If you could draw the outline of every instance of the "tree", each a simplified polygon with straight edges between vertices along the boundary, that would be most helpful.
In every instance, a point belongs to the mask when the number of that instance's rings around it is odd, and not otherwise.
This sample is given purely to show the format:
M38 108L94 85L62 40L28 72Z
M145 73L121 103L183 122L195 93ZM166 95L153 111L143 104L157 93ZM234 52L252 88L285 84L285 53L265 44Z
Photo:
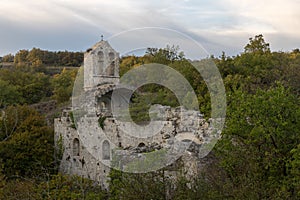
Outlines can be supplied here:
M52 81L53 89L54 87L53 94L54 92L53 98L59 102L59 103L67 101L69 101L71 97L73 90L73 84L75 80L77 72L77 70L66 70L65 67L61 73L62 74L59 74L55 75Z
M299 100L280 84L266 91L259 90L254 94L250 95L238 90L231 96L228 110L226 127L223 134L223 138L217 147L217 151L222 164L222 167L226 172L228 178L224 185L225 190L230 190L236 199L264 199L268 198L275 199L287 199L300 197L295 194L296 188L294 184L289 166L293 158L291 151L296 148L300 141L298 133L300 132L300 109ZM299 176L297 180L299 183Z
M146 55L148 55L152 57L151 61L157 63L164 64L168 64L174 61L184 59L184 54L183 52L179 52L179 46L170 46L168 44L166 48L148 48L146 52Z
M300 143L297 147L291 150L292 158L290 164L290 172L291 174L290 179L291 184L294 189L293 192L295 196L300 197L300 162Z
M170 183L165 176L165 171L163 170L141 174L126 173L113 169L112 169L110 173L110 183L109 181L110 187L110 199L114 200L125 199L139 200L140 199L166 199L167 188Z
M103 200L108 199L107 192L98 185L93 181L74 175L70 176L59 174L55 175L48 176L49 179L44 181L38 181L34 179L21 179L11 180L2 185L1 184L1 175L0 178L0 199L63 199L74 199L97 200Z
M32 104L40 101L44 98L52 96L51 95L51 90L52 90L50 82L50 77L42 73L37 73L33 71L23 71L23 69L18 68L14 68L12 69L2 69L0 72L0 79L9 83L10 87L14 87L21 96L24 101L22 103Z
M253 38L249 38L249 43L244 47L245 53L270 53L269 43L266 43L264 39L262 34L258 35L257 35Z
M33 48L28 54L26 58L27 62L29 62L32 66L37 67L38 67L42 66L43 62L42 63L43 57L43 51L39 49L35 48Z
M22 97L16 86L11 85L6 81L0 79L0 92L1 90L0 97L0 108L3 108L10 105L19 104L23 102L23 98Z
M297 53L293 52L286 56L288 56L290 57L288 61L279 66L283 66L281 68L282 74L282 78L287 86L291 87L292 91L297 95L300 96L300 53Z
M1 118L0 123L0 161L3 168L3 172L8 178L16 176L19 177L42 177L48 173L54 172L54 139L53 130L49 127L47 125L44 118L33 109L26 106L19 106L13 107L11 106L4 110L4 114Z
M10 54L6 54L8 55L3 56L2 61L5 62L14 62L14 55Z
M254 39L250 37L250 42L245 46L245 50L242 54L237 56L233 61L234 67L238 73L244 77L247 83L247 90L250 92L255 92L258 88L265 89L269 88L270 86L274 85L275 81L280 81L280 74L275 66L277 65L273 55L270 50L268 42L266 43L262 35L257 35Z
M27 62L27 57L29 53L29 51L27 50L21 50L17 52L14 58L14 63L17 64L26 64Z
M101 200L108 199L106 191L101 188L98 184L91 180L80 177L75 175L71 176L59 174L51 176L50 180L43 182L38 185L36 189L36 193L39 194L39 199L74 199L97 200Z

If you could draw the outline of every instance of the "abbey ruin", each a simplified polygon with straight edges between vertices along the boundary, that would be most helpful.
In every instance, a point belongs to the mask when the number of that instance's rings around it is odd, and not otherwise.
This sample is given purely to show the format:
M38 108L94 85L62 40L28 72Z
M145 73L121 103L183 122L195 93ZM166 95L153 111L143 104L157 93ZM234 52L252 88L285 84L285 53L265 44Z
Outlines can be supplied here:
M161 130L155 134L148 134L144 137L143 132L131 134L123 130L125 126L131 126L131 123L120 123L112 113L111 100L113 92L116 88L120 80L119 73L119 53L114 50L107 41L102 40L85 52L84 59L82 89L80 96L84 96L83 101L77 99L84 111L74 107L63 111L62 116L54 121L56 145L61 145L63 152L60 168L61 172L67 174L76 174L99 182L103 187L108 188L107 180L111 167L129 172L141 172L141 168L137 169L137 163L142 165L149 162L149 155L153 155L150 161L153 170L158 169L162 166L168 166L174 162L179 158L175 154L182 155L186 169L191 174L197 171L198 165L197 159L206 155L200 149L211 140L211 135L214 130L211 125L210 120L206 121L198 111L188 110L181 107L176 108L172 108L165 106L155 105L156 109L166 117L158 120L162 125ZM165 160L158 160L160 155L168 155ZM154 163L161 162L156 166Z

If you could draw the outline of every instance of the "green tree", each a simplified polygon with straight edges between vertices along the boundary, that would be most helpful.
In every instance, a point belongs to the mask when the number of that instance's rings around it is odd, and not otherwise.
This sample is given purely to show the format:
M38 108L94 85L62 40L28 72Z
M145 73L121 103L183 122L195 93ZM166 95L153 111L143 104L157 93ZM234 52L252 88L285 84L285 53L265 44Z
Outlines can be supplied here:
M112 169L110 173L110 181L109 185L110 191L110 199L114 200L129 199L135 200L146 199L166 199L168 185L170 184L169 180L165 176L165 170L160 170L155 172L151 172L143 174L138 174L126 173L116 170Z
M39 194L39 199L71 199L98 200L108 199L106 191L101 188L98 184L91 180L86 179L75 175L71 176L58 174L51 176L50 180L40 183L36 188L36 193Z
M292 149L291 152L292 156L291 161L289 167L290 165L290 174L291 172L290 180L293 190L294 191L292 191L295 196L300 197L300 161L300 143L296 148Z
M0 97L0 108L3 108L9 105L11 105L18 104L23 102L23 99L21 95L16 86L11 85L6 81L0 79L0 92L1 90Z
M266 89L273 85L274 85L275 81L280 81L280 75L275 67L277 65L273 55L270 50L269 44L265 42L262 35L258 35L253 39L251 37L249 43L245 46L245 50L242 54L237 56L233 61L234 68L236 68L238 73L243 76L247 84L247 90L250 92L255 92L258 88Z
M148 48L146 52L146 55L150 55L152 57L151 61L157 63L164 64L168 64L176 60L181 60L184 58L184 54L181 50L181 52L179 52L179 46L175 46L173 45L171 46L167 45L166 48Z
M249 44L248 44L244 47L245 53L268 53L270 52L269 43L266 43L264 39L262 34L258 34L260 35L257 35L253 38L249 38Z
M54 92L53 98L59 102L65 102L70 100L73 90L73 85L76 77L77 71L78 70L66 70L64 67L64 70L60 73L62 74L55 75L52 81L53 89L54 87L53 94Z
M51 92L52 90L50 82L50 77L42 73L37 73L33 71L23 71L23 69L18 68L14 68L12 69L4 69L0 70L0 79L9 83L10 87L14 87L21 96L24 101L21 102L23 103L32 104L40 101L43 99L51 96Z
M42 62L44 55L42 54L44 54L42 50L35 48L33 48L28 54L26 58L27 62L31 63L29 64L35 67L41 67L43 64L43 60Z
M14 58L14 63L17 64L26 64L27 62L27 57L29 53L29 51L27 50L21 50L17 52Z
M14 62L14 55L10 54L6 54L8 55L3 56L2 61L5 62Z
M266 91L259 90L253 95L246 94L238 89L230 99L230 105L228 109L226 127L224 131L223 138L218 147L219 158L221 159L222 167L226 172L228 177L227 181L223 183L225 190L230 190L235 199L288 199L293 198L297 199L295 192L296 188L292 181L289 166L293 156L290 152L296 148L300 141L298 133L300 132L300 109L299 100L281 85L279 85Z
M300 96L300 53L297 53L297 51L294 51L287 55L286 55L288 58L287 62L286 60L280 65L278 65L282 67L278 70L281 70L282 72L282 77L284 81L287 86L291 87L292 91L297 95Z
M21 177L42 177L48 173L54 172L54 139L53 130L49 127L47 125L44 118L33 109L26 106L19 106L13 107L11 106L4 110L4 111L0 121L0 162L3 169L3 173L8 177L20 176Z

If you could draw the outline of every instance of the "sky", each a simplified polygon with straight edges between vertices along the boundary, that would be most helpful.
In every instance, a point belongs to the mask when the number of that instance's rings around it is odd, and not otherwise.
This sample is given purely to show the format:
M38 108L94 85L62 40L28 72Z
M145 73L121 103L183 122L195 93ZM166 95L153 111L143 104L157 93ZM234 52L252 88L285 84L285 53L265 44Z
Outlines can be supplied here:
M140 48L151 47L162 47L167 44L172 45L177 45L183 50L188 49L195 52L190 57L196 57L197 50L187 43L196 43L201 46L202 51L210 55L220 56L223 50L227 55L233 56L243 52L243 47L248 43L249 38L262 33L265 39L270 45L272 51L290 51L296 48L300 48L300 0L213 0L182 0L178 1L164 0L55 0L0 0L0 56L10 53L15 53L21 49L30 49L34 47L55 51L65 50L72 51L84 51L101 39L101 35L104 35L104 39L112 42L114 48L122 53L133 51Z

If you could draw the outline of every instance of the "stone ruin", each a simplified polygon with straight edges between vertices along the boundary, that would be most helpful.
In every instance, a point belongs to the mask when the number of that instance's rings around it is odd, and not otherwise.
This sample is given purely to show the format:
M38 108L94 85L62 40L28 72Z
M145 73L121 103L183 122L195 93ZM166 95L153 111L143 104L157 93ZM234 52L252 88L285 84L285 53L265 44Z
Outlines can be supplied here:
M201 151L201 147L217 137L212 137L214 130L211 124L212 120L206 121L198 111L186 110L182 107L175 108L159 105L154 105L158 111L158 119L163 125L159 133L152 136L143 137L143 133L133 136L123 131L125 126L130 128L131 124L126 122L121 123L113 117L111 109L111 101L112 93L119 81L119 54L111 47L107 41L102 40L84 53L84 77L82 89L85 100L81 103L84 107L83 111L76 108L68 109L64 110L61 117L54 120L55 136L56 146L63 148L63 155L60 166L60 172L67 174L74 174L97 181L101 185L105 188L108 188L108 177L111 167L126 171L130 171L133 162L137 159L142 160L146 158L149 153L166 151L178 153L179 151L183 156L184 164L189 175L193 176L197 170L197 158L203 157L206 152ZM166 161L165 166L172 164L177 158ZM182 148L186 142L189 144L187 148Z

